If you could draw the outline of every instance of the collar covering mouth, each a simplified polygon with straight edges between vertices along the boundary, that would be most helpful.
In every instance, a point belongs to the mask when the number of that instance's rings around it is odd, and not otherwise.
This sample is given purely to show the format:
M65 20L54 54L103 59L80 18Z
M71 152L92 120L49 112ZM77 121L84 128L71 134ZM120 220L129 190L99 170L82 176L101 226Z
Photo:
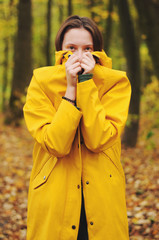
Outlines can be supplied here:
M112 68L112 62L111 58L108 57L104 51L104 50L100 51L94 51L90 53L94 56L94 57L96 61L96 63L100 63L99 64L108 68ZM68 59L73 53L71 51L67 51L61 50L63 51L56 51L55 54L55 65L57 65L65 63Z

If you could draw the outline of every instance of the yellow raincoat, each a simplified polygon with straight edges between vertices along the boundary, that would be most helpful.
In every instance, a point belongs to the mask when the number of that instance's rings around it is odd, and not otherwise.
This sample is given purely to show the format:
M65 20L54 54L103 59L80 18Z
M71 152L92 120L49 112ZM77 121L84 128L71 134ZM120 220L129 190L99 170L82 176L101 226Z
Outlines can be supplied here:
M81 208L81 189L82 185L85 203L85 207L88 229L89 240L129 240L125 197L125 179L124 174L120 160L121 147L120 138L127 117L131 91L130 84L124 72L111 69L111 61L104 52L92 52L94 56L98 57L99 61L95 66L92 79L77 84L77 108L61 97L65 94L67 84L65 70L65 62L67 61L69 52L60 51L56 53L56 62L55 66L41 68L35 70L28 91L26 103L24 107L24 115L28 129L35 140L35 144L33 154L33 167L31 175L29 192L28 207L28 221L27 240L76 240L78 232Z

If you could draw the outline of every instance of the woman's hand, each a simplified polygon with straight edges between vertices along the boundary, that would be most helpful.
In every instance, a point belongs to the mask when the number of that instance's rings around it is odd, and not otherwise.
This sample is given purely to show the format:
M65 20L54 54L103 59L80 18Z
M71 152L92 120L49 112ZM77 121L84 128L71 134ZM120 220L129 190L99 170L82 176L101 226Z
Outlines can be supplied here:
M80 70L81 72L81 65L78 57L74 54L72 55L71 55L65 64L66 71L67 87L66 91L65 96L66 97L72 100L75 100L76 98L76 91L77 79L77 75ZM74 105L73 102L72 104Z
M83 54L81 62L81 68L85 70L84 71L83 74L92 73L93 73L93 72L95 65L95 61L92 54L90 52L87 52L83 53Z
M80 70L81 72L82 67L81 69L81 64L78 57L74 54L72 54L69 58L65 64L66 71L67 87L76 87L77 83L77 75Z
M95 65L95 61L91 53L89 52L84 52L81 59L75 54L71 55L65 64L66 71L67 87L65 95L65 97L72 99L70 100L75 100L76 98L76 94L77 76L78 72L80 72L83 68L84 70L83 74L92 73L94 69Z

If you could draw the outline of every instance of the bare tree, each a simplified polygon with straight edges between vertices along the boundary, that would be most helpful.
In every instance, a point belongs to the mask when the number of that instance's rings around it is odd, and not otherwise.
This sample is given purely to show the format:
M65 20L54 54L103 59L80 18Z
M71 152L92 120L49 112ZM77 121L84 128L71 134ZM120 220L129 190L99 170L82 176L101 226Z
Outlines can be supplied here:
M61 1L61 0L58 1L59 17L59 25L60 23L60 26L63 21L63 14L64 16L63 9L63 5Z
M94 9L92 12L92 10L95 5L95 0L89 0L89 7L91 15L91 19L93 19L94 21L95 15Z
M22 108L23 107L23 103L22 99L25 93L25 90L29 83L32 73L32 67L31 46L31 36L32 38L31 29L31 0L19 0L18 9L18 27L17 36L15 40L14 59L14 66L13 77L11 93L9 105L9 109L8 113L6 117L6 122L9 123L13 123L18 124L19 120L20 119L21 119L23 115Z
M153 64L155 72L158 78L159 78L159 1L149 0L134 0L135 5L137 9L139 16L139 20L141 28L142 33L145 35L147 44L149 51Z
M46 65L52 65L51 54L51 33L52 27L51 23L52 13L51 8L52 10L52 4L53 4L52 0L48 0L47 7L47 28L46 43Z
M112 20L113 4L113 0L109 0L108 7L108 13L109 13L108 17L105 22L104 37L103 35L104 41L104 48L105 52L109 55L109 51L111 38L112 32L112 26L113 22Z
M68 0L68 16L72 15L73 11L73 9L72 0Z
M131 19L128 2L127 0L117 0L117 4L118 8L120 21L121 31L123 39L123 43L125 55L127 60L127 70L128 76L130 80L132 88L132 95L130 105L130 125L126 126L123 141L127 146L133 147L136 145L138 133L139 123L140 101L140 86L141 82L140 69L140 64L139 47L136 38L132 19Z
M3 73L2 84L2 111L5 112L7 104L6 101L6 93L8 82L8 72L9 56L9 39L10 38L6 37L4 39L4 54L5 56L3 64L4 69Z

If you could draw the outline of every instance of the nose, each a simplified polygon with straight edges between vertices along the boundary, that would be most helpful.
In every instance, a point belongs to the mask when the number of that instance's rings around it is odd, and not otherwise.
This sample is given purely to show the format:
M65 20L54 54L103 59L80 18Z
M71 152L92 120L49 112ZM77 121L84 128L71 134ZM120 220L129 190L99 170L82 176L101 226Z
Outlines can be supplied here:
M83 52L81 48L80 48L76 51L77 57L78 55L79 60L83 60L82 59Z

